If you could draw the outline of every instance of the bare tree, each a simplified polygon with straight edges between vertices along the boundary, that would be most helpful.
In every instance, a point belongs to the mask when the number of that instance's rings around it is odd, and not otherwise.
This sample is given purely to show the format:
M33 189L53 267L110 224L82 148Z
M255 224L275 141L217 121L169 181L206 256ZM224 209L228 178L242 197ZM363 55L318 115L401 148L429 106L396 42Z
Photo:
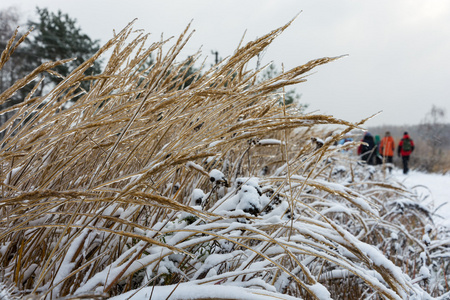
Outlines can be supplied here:
M6 45L9 39L12 37L15 30L18 25L19 19L19 15L17 11L14 7L10 7L10 8L0 11L0 45L2 52L6 47ZM2 91L6 88L8 88L10 84L14 79L13 77L14 75L13 69L15 64L11 61L8 61L2 69L0 69L0 91Z
M7 43L11 38L19 25L20 19L20 14L16 7L10 7L0 11L0 53L6 48ZM1 93L11 86L14 82L20 78L20 73L18 69L23 62L24 57L21 54L22 49L17 49L15 55L11 56L9 59L0 70L0 93ZM20 101L19 97L16 99L12 99L4 104L0 105L0 109L14 105ZM2 114L0 117L0 124L2 124L9 118L9 114Z
M429 149L426 153L430 154L422 158L422 165L426 170L431 172L437 170L442 160L443 155L443 151L442 147L447 141L447 137L446 133L447 127L445 123L446 116L446 112L444 108L438 107L433 105L430 111L426 114L424 118L421 122L419 126L419 133Z

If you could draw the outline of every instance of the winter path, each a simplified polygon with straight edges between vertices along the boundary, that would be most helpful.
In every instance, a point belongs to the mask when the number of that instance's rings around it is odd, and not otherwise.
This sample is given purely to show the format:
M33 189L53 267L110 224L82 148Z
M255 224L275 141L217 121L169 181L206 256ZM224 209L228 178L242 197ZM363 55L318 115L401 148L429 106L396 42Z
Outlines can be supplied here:
M416 171L411 171L405 176L400 169L393 170L393 175L396 179L407 187L410 188L424 199L424 204L430 204L433 210L435 210L435 216L434 221L437 227L441 226L445 226L450 229L450 175L433 174L429 174Z

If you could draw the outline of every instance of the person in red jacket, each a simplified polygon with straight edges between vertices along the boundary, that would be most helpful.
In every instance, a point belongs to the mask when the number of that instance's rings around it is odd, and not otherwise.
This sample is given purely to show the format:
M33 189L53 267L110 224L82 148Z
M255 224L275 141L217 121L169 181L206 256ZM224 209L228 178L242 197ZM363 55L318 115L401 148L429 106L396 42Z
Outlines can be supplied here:
M404 132L404 136L403 137L399 143L398 148L398 156L402 156L403 170L403 174L407 174L409 170L408 166L409 158L411 154L414 150L414 143L412 139L410 137L407 132Z
M379 148L379 152L383 158L383 163L389 163L388 168L390 173L392 170L393 158L395 151L395 142L389 131L387 131L384 136L380 142Z

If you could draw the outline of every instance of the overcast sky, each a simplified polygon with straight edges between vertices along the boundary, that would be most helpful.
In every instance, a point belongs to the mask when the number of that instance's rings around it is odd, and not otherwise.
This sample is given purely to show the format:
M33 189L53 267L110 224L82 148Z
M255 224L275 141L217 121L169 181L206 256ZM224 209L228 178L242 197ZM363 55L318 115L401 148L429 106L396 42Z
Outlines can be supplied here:
M300 15L286 31L271 44L264 56L263 63L273 62L280 70L283 63L286 70L316 58L349 54L344 58L316 69L306 82L296 86L297 93L302 94L301 102L309 104L308 111L316 111L354 122L381 111L383 112L368 122L366 126L385 125L409 125L418 124L433 105L447 109L447 122L450 122L450 1L444 0L291 0L220 0L141 0L88 0L1 0L0 9L16 5L22 13L25 20L35 15L36 6L55 12L59 10L76 19L83 32L104 43L112 36L114 30L122 30L132 19L139 18L133 27L151 33L151 41L157 41L163 33L165 37L178 36L192 19L193 37L186 47L185 55L194 54L201 46L203 55L213 62L212 50L217 51L223 58L233 53L244 33L246 42L253 40L285 24L301 11Z

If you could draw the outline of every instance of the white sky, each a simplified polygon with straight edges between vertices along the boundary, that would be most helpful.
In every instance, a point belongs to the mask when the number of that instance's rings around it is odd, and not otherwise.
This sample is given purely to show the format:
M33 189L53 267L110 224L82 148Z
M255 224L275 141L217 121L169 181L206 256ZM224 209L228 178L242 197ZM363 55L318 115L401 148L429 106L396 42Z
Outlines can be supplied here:
M301 102L309 104L309 111L316 111L354 122L381 111L383 112L368 122L367 126L387 124L391 125L418 124L433 105L447 109L447 122L450 121L450 1L444 0L280 0L127 0L1 0L0 9L15 5L23 12L24 20L34 15L36 5L54 12L59 9L76 20L84 33L104 43L112 36L113 29L120 30L134 19L139 18L133 27L151 33L151 41L158 41L163 32L165 37L178 36L193 19L191 28L196 30L180 60L202 48L203 53L213 63L212 50L218 50L221 57L226 57L235 50L245 31L245 42L251 41L285 24L301 11L300 16L285 32L272 43L264 56L263 64L273 61L280 71L282 62L286 70L302 64L312 59L328 56L350 55L337 61L317 68L307 81L295 87L302 96Z

